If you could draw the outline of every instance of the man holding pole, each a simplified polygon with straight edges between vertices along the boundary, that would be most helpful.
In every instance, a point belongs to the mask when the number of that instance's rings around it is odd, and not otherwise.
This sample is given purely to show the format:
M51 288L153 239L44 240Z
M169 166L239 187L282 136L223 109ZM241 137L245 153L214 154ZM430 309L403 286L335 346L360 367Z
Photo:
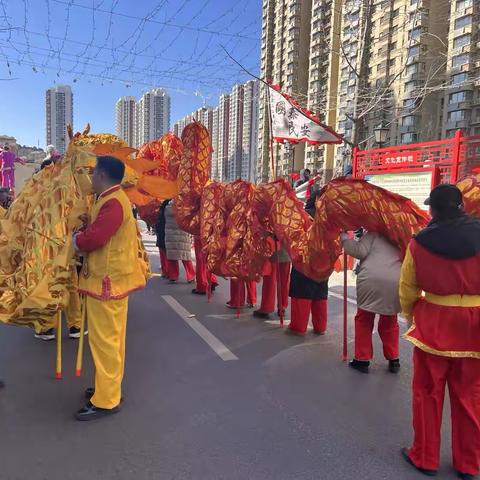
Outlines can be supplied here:
M92 179L93 190L97 197L90 213L92 222L85 230L74 235L74 244L76 249L84 254L84 263L79 282L79 292L86 297L86 313L89 329L89 342L96 371L94 388L87 389L86 396L89 401L76 415L78 421L87 421L119 412L121 397L121 387L124 371L126 330L129 293L145 287L148 269L143 257L139 254L138 231L129 200L120 186L125 170L124 164L119 160L110 156L99 156Z

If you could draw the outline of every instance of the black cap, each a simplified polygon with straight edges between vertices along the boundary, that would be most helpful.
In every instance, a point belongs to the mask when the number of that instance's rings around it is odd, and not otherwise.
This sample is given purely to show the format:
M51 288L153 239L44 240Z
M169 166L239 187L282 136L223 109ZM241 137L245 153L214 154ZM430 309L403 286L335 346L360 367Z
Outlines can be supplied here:
M459 188L454 185L448 184L441 184L434 188L431 192L429 197L425 200L424 204L438 210L442 210L450 208L457 208L463 204L463 197L462 193Z

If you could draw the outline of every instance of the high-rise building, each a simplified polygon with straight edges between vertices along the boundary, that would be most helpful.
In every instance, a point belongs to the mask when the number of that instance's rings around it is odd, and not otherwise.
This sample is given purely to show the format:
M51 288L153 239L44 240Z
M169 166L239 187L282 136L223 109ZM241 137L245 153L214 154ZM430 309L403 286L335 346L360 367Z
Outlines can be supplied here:
M461 129L465 135L480 135L480 44L478 37L478 20L480 12L480 0L458 0L451 5L449 26L447 68L447 83L451 87L445 91L444 103L443 124L442 134L446 137L452 137L457 129Z
M138 147L144 143L158 139L169 131L170 123L170 112L171 104L169 94L163 89L157 88L143 94L136 107L137 127L136 143Z
M136 147L136 99L132 96L125 96L118 99L116 103L116 135L127 143L131 147Z
M308 109L318 116L321 122L327 125L335 126L337 121L337 103L338 91L339 59L341 23L341 11L344 0L312 0L312 7L310 41L309 58ZM329 180L333 174L335 150L335 145L311 146L307 145L304 166L312 171L322 173L325 180Z
M287 93L305 105L308 98L309 58L312 0L263 0L262 36L261 49L261 78L281 86L283 91ZM262 84L262 95L259 114L258 158L257 169L257 178L262 181L275 176L283 175L303 167L305 154L305 146L301 143L295 146L275 144L273 154L275 171L271 173L269 138L268 88Z
M335 167L350 161L352 146L371 148L375 146L375 130L381 123L389 128L388 145L431 140L452 135L459 127L466 133L480 133L480 83L474 73L480 66L477 60L480 46L475 35L476 14L480 13L480 0L289 0L263 0L261 78L278 85L300 103L320 117L321 121L344 135L346 142L340 146L274 146L274 175L281 175L304 166L324 172L327 180ZM269 120L265 88L262 88L259 123L259 152L257 172L263 180L272 176L269 157Z
M255 183L256 179L256 161L258 149L258 134L259 82L255 79L244 84L243 89L243 116L242 139L242 155L240 173L240 178L244 180L250 181Z
M218 181L220 180L218 165L218 151L219 129L219 107L215 107L212 112L212 119L211 142L212 149L211 166L211 178Z
M229 147L230 121L230 95L226 94L220 95L218 111L218 132L217 155L217 176L220 181L226 181L228 173L227 171Z
M241 174L243 131L243 110L244 90L242 84L236 84L232 89L230 96L229 111L229 123L228 146L228 157L226 165L226 181L233 181L239 179Z
M66 85L59 85L51 88L46 91L46 141L47 145L54 145L57 150L62 154L66 151L69 141L67 130L67 124L73 128L73 94L70 86Z

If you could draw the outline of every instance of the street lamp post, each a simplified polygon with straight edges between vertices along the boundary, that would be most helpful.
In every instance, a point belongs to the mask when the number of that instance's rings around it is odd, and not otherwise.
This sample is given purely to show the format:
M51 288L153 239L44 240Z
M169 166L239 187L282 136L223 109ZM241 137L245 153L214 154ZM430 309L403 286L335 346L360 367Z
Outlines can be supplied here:
M382 148L385 143L386 143L388 134L390 129L383 120L374 130L375 138L376 143L379 145L379 148Z

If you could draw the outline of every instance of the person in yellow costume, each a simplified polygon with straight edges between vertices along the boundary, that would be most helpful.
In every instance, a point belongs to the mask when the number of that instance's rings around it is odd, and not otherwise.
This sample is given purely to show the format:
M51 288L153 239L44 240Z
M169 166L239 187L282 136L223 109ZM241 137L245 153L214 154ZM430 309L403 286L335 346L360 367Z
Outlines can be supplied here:
M90 213L90 223L86 229L74 235L75 249L84 254L84 262L79 282L79 292L85 296L87 317L89 328L89 342L96 371L95 378L95 387L87 389L86 394L88 401L84 407L75 414L78 421L87 421L119 412L121 398L121 386L124 374L125 352L125 343L129 294L145 286L147 273L144 259L139 255L138 232L129 200L120 186L125 170L124 164L119 160L110 156L98 156L92 180L94 192L97 196Z

